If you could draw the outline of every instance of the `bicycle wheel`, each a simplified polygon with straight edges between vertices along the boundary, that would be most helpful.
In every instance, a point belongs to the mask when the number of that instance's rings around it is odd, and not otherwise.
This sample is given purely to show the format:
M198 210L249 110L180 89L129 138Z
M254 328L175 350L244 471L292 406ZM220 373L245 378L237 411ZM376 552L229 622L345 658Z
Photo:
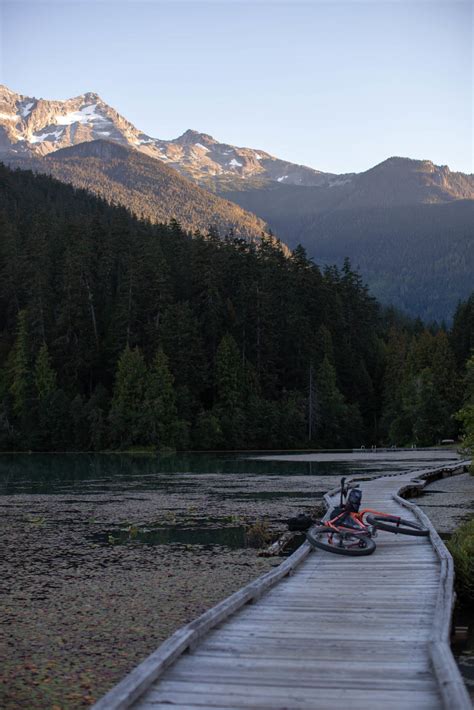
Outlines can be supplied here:
M334 532L326 527L319 527L307 532L306 537L310 544L314 547L334 553L349 556L363 556L372 554L375 550L376 546L374 541L370 537L342 532Z
M402 534L416 536L429 536L429 530L418 523L417 523L395 516L371 514L367 514L367 522L375 527L379 529L397 534Z

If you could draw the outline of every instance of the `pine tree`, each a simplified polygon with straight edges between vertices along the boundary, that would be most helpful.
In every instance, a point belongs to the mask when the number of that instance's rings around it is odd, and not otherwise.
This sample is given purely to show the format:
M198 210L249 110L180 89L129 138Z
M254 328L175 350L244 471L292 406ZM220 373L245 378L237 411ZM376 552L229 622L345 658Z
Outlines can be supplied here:
M57 387L57 375L52 366L47 344L43 343L36 357L34 367L35 408L37 421L36 432L38 441L37 445L44 449L58 449L67 448L70 441L69 415L70 409L70 404L64 392Z
M26 420L29 410L31 395L31 371L29 345L28 322L26 309L18 312L17 330L17 334L14 346L9 359L9 366L11 383L10 388L10 392L13 398L13 412L19 421Z
M245 424L243 402L243 385L240 356L236 342L231 335L227 334L222 338L217 351L216 362L216 400L215 413L219 420L225 441L231 446L238 446L241 442Z
M328 357L326 355L317 373L317 391L320 414L317 429L317 442L320 447L333 448L343 445L344 441L344 424L347 417L347 407L345 403L344 398L337 386L335 369L331 364Z
M159 448L180 446L185 449L181 441L177 441L178 429L178 423L175 391L173 385L174 379L170 371L166 355L159 348L148 374L144 406L148 425L150 442Z
M127 346L120 357L118 362L115 382L109 417L111 439L117 445L122 448L129 446L147 443L149 436L148 426L149 420L146 414L144 406L148 377L146 365L142 354L138 347L131 349Z
M180 418L191 421L201 407L201 399L205 390L209 385L210 375L205 357L204 344L199 329L199 323L187 301L172 304L165 310L159 328L160 342L164 351L168 358L170 370L173 374L176 394L176 401Z
M219 418L211 412L207 411L201 411L197 417L193 433L193 440L196 448L206 450L213 450L221 447L224 442L222 431Z

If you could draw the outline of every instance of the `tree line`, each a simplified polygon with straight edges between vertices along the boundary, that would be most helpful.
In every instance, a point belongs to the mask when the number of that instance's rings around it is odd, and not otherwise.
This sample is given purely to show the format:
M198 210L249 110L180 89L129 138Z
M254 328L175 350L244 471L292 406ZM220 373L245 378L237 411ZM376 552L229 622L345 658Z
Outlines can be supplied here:
M456 435L461 422L454 416L463 404L463 377L474 343L474 297L458 306L450 333L435 325L427 327L377 303L347 259L342 268L319 268L299 246L289 255L277 239L264 235L255 243L215 232L189 234L176 221L156 225L134 217L125 209L50 178L0 166L0 448L4 450L96 450L138 447L197 449L348 447L373 444L428 445Z

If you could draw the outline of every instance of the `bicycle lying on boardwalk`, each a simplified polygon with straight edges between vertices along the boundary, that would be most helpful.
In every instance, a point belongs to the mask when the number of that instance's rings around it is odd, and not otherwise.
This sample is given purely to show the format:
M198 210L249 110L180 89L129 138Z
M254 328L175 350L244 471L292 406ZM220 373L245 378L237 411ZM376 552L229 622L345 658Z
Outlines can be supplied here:
M368 508L359 510L362 498L362 494L357 483L345 485L345 478L341 478L340 504L332 510L328 520L320 521L306 533L307 539L313 547L339 554L351 556L362 556L372 554L376 548L376 544L373 539L377 534L378 529L398 534L417 536L428 536L430 531L419 524L394 515L385 513Z

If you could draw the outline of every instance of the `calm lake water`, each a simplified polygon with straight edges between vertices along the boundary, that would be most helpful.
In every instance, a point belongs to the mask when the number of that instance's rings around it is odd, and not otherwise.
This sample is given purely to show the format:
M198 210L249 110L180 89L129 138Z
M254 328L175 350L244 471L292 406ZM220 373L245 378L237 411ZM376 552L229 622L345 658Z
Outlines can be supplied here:
M200 485L209 476L219 476L220 480L231 488L234 481L244 478L257 482L263 477L272 477L276 481L281 477L311 477L320 478L356 475L378 475L389 471L404 470L411 468L424 468L440 464L448 458L456 458L445 451L434 452L428 461L420 454L420 458L388 460L381 454L373 454L373 460L347 461L324 461L284 460L261 458L256 454L175 454L164 456L101 454L0 454L0 495L9 495L23 493L61 494L65 492L94 494L120 490L124 487L135 490L165 489L182 491ZM272 452L272 457L279 454Z

